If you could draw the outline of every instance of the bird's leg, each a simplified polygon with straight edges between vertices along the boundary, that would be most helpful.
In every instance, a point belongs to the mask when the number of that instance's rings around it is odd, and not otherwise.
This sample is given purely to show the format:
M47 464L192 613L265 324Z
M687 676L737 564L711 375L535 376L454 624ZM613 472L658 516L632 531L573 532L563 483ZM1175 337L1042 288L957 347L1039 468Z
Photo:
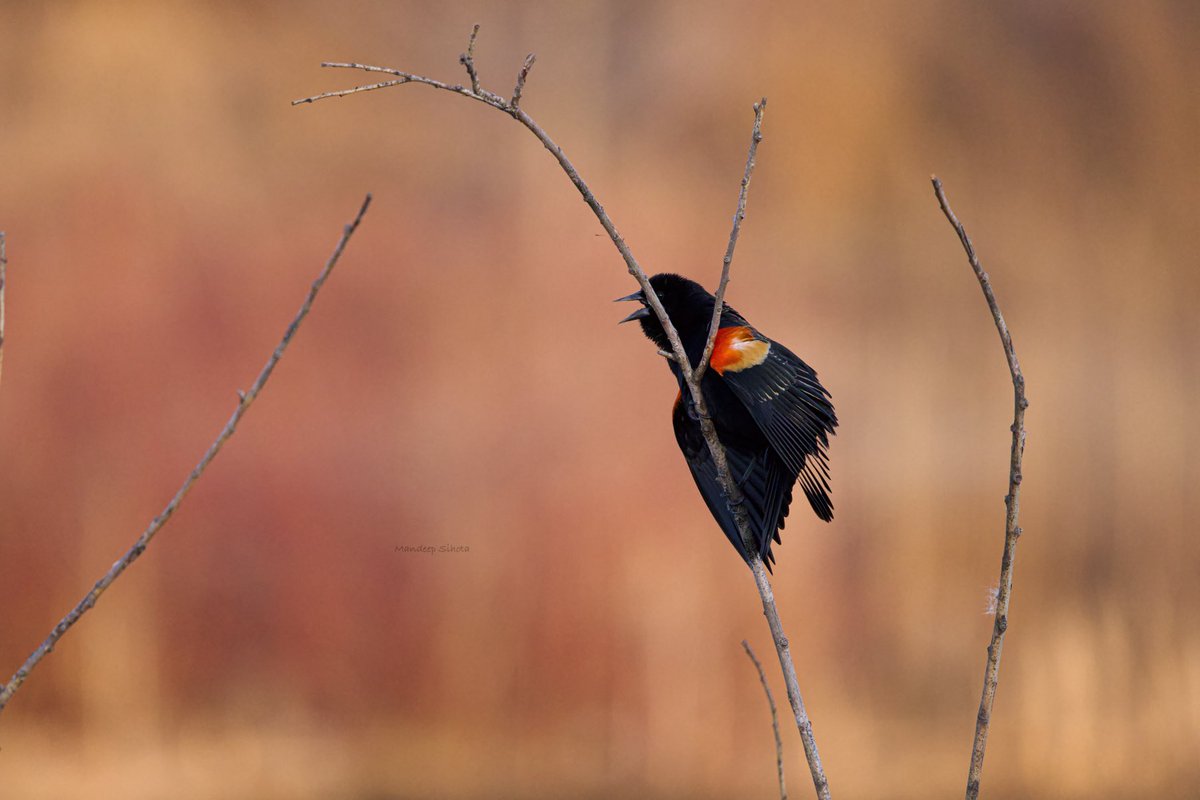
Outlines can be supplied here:
M741 478L735 480L736 484L740 490L749 478L756 464L758 456L756 455L751 460ZM735 510L745 504L745 494L739 493L739 499L735 501L726 494L726 501L731 510Z
M749 478L756 464L758 455L756 454L751 460L746 470L742 476L737 482L739 489L741 489Z

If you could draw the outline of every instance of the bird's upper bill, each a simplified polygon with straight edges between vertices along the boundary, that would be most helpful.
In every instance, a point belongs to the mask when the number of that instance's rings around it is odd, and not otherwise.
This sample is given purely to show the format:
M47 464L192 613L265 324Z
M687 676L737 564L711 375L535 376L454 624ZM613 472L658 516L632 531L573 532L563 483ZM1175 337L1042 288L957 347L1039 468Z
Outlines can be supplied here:
M645 295L643 290L639 290L631 294L617 299L613 302L636 301L642 304L640 308L637 309L621 320L619 324L636 320L640 320L650 317L653 312L647 304Z

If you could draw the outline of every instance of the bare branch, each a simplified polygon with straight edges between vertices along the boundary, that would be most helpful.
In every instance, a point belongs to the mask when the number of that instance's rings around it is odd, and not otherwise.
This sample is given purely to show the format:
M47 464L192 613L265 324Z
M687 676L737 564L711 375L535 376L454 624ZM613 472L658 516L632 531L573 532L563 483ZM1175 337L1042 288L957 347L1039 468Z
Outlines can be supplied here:
M514 112L518 109L524 87L529 73L536 59L535 53L531 53L526 56L525 60L519 71L513 93L509 105L510 110Z
M823 800L829 800L830 792L809 718L804 705L793 662L765 568L759 556L755 554L750 561L750 567L755 579L785 680L789 700L803 744L817 796ZM765 97L754 105L755 117L745 170L740 188L738 202L717 291L705 348L699 361L686 379L694 397L699 396L699 386L713 350L722 312L733 256L745 211L748 188L756 162L757 147L762 140L761 126L766 103ZM736 482L730 479L724 459L724 448L719 444L710 419L702 405L697 403L697 414L707 442L717 464L718 474L744 541L753 541L748 534L749 526Z
M329 92L314 96L298 100L292 101L292 105L296 105L304 103L311 103L317 100L333 97L341 97L361 92L377 90L405 83L410 80L406 78L401 78L372 84L363 85L348 89Z
M731 265L742 221L744 220L748 188L755 165L757 148L762 139L761 126L767 100L764 96L760 101L753 106L755 117L744 175L740 187L739 196L727 249L724 257L721 276L715 297L715 302L706 344L701 359L695 367L693 378L698 382L702 377L712 355L716 337L724 307L724 299L729 278Z
M673 358L679 364L718 477L743 541L754 541L741 490L730 474L725 450L716 433L694 367L686 368L690 363L677 331L643 270L609 216L563 151L533 119L517 104L506 103L502 98L485 89L475 93L462 87L391 68L351 63L323 62L322 67L349 68L394 75L405 79L405 83L423 84L481 101L510 115L530 131L553 156L591 209L621 255L629 272L637 281L668 340ZM819 798L828 800L829 792L806 713L803 707L793 667L764 568L759 557L755 554L748 563L755 576L776 644L776 648L788 683L788 695L801 732ZM755 140L752 144L750 162L760 138L761 107L756 110ZM320 99L316 97L294 101L293 105ZM739 214L744 213L744 197L739 202ZM734 241L741 219L735 218ZM731 263L733 241L726 256ZM749 181L747 176L743 184L743 194Z
M560 165L598 219L625 262L628 270L646 294L649 304L663 325L674 353L681 363L687 363L687 358L678 334L649 283L648 277L635 258L606 212L563 151L531 117L518 106L513 108L497 95L482 88L478 94L458 85L451 85L437 80L396 69L351 62L322 62L321 67L352 69L393 75L403 79L391 85L411 83L425 85L477 100L507 113L533 133ZM339 94L334 92L293 101L293 105L308 103ZM723 453L718 460L718 471L729 477ZM703 400L697 393L698 410L705 414ZM739 491L735 499L741 499Z
M769 705L772 721L772 727L776 745L777 769L781 796L781 800L787 800L783 759L783 752L778 720L776 705L762 666L752 649L746 640L742 640L742 645L757 671Z
M1026 437L1024 418L1028 403L1025 392L1025 382L1014 349L1011 336L995 297L989 277L980 263L966 231L949 206L940 180L934 175L932 184L941 209L956 232L981 287L999 333L1014 387L1014 408L1008 492L1006 496L1005 536L993 631L987 651L983 691L978 711L966 792L966 800L976 800L979 794L982 769L996 691L1003 642L1008 625L1008 616L1012 590L1015 549L1022 530L1018 525L1019 496L1022 479L1022 460Z
M6 247L6 233L0 230L0 377L2 377L3 357L3 350L5 331L5 293L7 264Z
M508 112L505 102L493 93L481 89L481 94L475 94L469 89L457 84L453 85L425 77L394 69L351 62L322 62L321 67L328 68L355 69L370 72L389 74L397 76L399 80L389 81L358 87L351 89L325 93L291 101L291 105L309 104L330 97L335 97L410 83L421 84L448 91L482 102L504 111Z
M473 93L477 95L481 94L479 79L476 67L474 61L474 53L477 37L481 26L477 23L473 27L469 40L468 51L464 54L460 55L460 63L465 66L470 79Z
M801 737L817 796L823 800L829 800L830 792L809 718L804 705L787 638L784 632L764 565L758 555L754 555L750 563L783 673L789 701ZM755 116L747 159L730 236L725 256L704 351L687 380L694 396L698 396L700 383L713 351L723 309L733 256L744 217L749 185L756 162L757 147L762 140L762 123L766 102L765 97L754 105ZM703 431L717 465L718 474L744 541L753 541L748 535L749 526L736 482L730 479L724 460L724 448L719 444L710 419L700 403L696 403L697 411ZM722 458L717 459L718 450Z
M625 262L628 270L646 293L649 303L663 325L674 353L683 364L688 362L678 334L649 283L647 275L636 260L606 212L563 151L533 119L521 107L512 108L500 97L483 88L478 95L466 88L396 69L351 62L322 62L321 67L353 69L393 75L404 79L388 85L413 83L425 85L477 100L509 114L534 134L560 165L598 219ZM338 96L337 91L293 101L293 105L309 103L331 96ZM728 476L728 472L723 455L718 462L718 469ZM699 397L698 411L704 409L703 398ZM373 88L385 88L381 85Z
M312 284L304 301L252 386L246 393L239 392L239 401L231 417L164 509L157 515L128 552L117 561L74 608L58 623L45 640L30 656L0 691L0 712L42 659L51 652L62 637L96 602L102 593L143 553L152 539L168 521L224 444L234 433L239 422L264 387L310 309L368 208L372 197L368 194L353 221L344 227L342 236L322 270Z

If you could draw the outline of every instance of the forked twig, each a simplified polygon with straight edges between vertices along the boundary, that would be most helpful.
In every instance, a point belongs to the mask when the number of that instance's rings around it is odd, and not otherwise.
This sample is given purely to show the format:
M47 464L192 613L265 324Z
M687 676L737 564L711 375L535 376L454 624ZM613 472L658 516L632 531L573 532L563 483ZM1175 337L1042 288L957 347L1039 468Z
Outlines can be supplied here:
M609 216L563 151L520 105L524 81L534 58L530 56L519 74L513 98L509 101L473 83L470 89L391 68L367 65L354 62L323 62L322 67L352 69L396 76L399 80L311 96L293 101L293 105L405 83L421 84L477 100L510 115L531 132L554 157L595 215L622 257L630 274L636 279L651 309L661 324L670 345L670 355L680 366L720 483L725 493L742 538L751 542L750 527L740 488L731 478L725 451L718 438L704 399L695 367L687 368L690 362L677 332L643 270ZM789 699L803 740L818 797L827 800L830 796L809 721L801 699L794 668L764 568L759 557L753 554L750 563L787 682ZM721 292L728 279L728 270L744 210L745 194L757 147L761 139L761 119L766 99L755 106L755 126L747 168L723 272ZM475 81L473 58L470 46L463 65L471 62L467 73ZM478 28L471 33L473 42Z
M45 640L30 656L0 691L0 712L38 664L51 651L62 637L83 615L93 607L100 596L144 551L150 542L171 517L224 444L234 433L239 422L266 384L299 327L309 312L319 292L340 258L349 240L359 225L371 202L371 195L367 194L354 220L345 226L341 238L321 271L312 284L302 305L249 390L238 393L239 401L231 417L164 509L157 515L128 552L117 561L74 608L58 623Z
M762 666L746 639L741 641L744 649L757 671L769 705L776 748L777 768L781 800L787 800L782 743L778 722L777 708Z
M681 364L688 363L684 348L657 295L650 286L648 277L635 258L609 216L563 151L535 121L520 107L483 88L476 92L461 85L447 83L393 68L368 65L355 62L322 62L321 67L347 69L394 75L398 80L356 87L350 89L324 93L292 101L292 105L309 104L318 100L409 83L427 86L460 95L486 104L511 116L532 132L556 160L580 193L599 221L625 261L628 270L643 290L652 309L662 323L674 354ZM734 483L728 480L728 469L723 450L717 443L719 453L713 452L718 472L732 489L731 499L740 510L740 493ZM702 416L702 428L707 418L707 409L697 387L689 380L689 387L693 389L697 410ZM706 435L711 443L716 441L714 433L709 437L712 427L708 420ZM526 63L533 64L532 59L527 58ZM743 508L740 515L746 516Z
M1007 627L1012 590L1015 549L1023 530L1018 526L1019 496L1022 479L1022 460L1026 437L1024 418L1028 403L1025 392L1025 381L1016 356L1011 336L995 297L988 274L984 271L966 231L949 206L940 180L934 175L932 184L941 209L956 232L984 294L999 334L1009 368L1014 388L1014 408L1008 492L1006 496L1005 537L993 630L987 653L983 690L978 712L965 799L974 800L978 798L987 738L997 686L1002 647Z

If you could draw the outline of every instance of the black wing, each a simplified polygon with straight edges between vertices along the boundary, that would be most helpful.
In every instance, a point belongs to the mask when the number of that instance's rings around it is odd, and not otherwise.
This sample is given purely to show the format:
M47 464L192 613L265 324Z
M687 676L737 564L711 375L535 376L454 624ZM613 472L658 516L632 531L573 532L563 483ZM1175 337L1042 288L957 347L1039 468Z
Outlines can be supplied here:
M726 444L727 462L732 479L738 483L743 495L751 532L755 539L751 546L769 567L775 561L771 549L771 541L780 542L778 530L782 528L790 505L795 478L786 465L767 446L756 452ZM684 455L698 489L710 511L743 559L749 561L749 550L741 537L734 517L718 479L716 468L697 421L688 415L685 402L679 401L674 407L673 422L677 441Z
M837 419L829 394L820 383L814 370L787 348L754 332L756 338L771 345L761 362L737 371L727 369L720 377L747 408L774 450L790 470L798 474L800 485L818 517L829 522L833 515L829 482L828 454L829 436L835 433Z

